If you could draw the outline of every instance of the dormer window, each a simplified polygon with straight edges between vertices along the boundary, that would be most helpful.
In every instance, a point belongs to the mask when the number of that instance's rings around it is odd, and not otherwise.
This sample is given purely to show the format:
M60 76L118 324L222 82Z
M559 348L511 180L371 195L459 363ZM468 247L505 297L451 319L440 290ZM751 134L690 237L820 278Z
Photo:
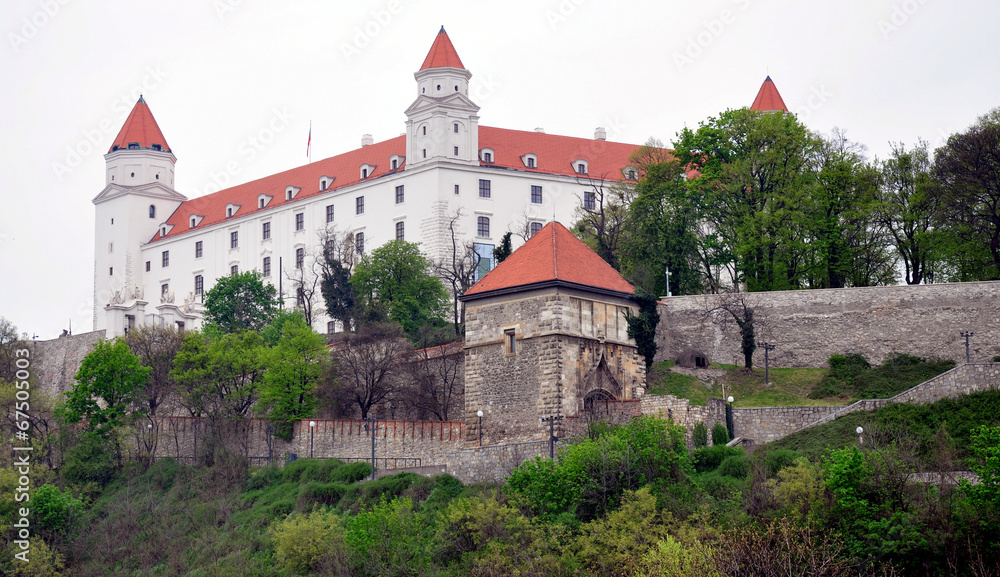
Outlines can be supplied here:
M334 177L328 176L320 176L319 190L323 191L327 190L329 186L331 186L335 179Z
M160 238L165 237L172 229L174 225L167 223L162 223L159 225L160 233Z
M161 227L161 238L166 236L167 234L167 227L163 226L165 227Z
M395 154L390 157L390 165L392 170L397 170L401 166L404 161L405 157L400 156Z
M573 166L576 173L581 175L588 174L588 161L581 159L574 161Z
M290 201L294 199L301 188L293 186L287 186L285 190L286 201Z
M198 226L204 217L204 215L190 215L190 228L194 228Z
M521 159L525 167L532 169L537 168L537 155L529 153L522 156Z
M128 143L128 149L131 150L138 150L140 147L139 143L135 142L131 143Z
M637 178L637 171L636 167L632 166L627 166L622 169L623 176L627 179L635 181Z
M230 203L226 207L226 218L230 218L234 216L238 211L241 205Z
M482 162L487 163L494 163L494 150L489 148L484 148L480 150L480 158Z
M162 146L159 144L152 144L151 147L152 150L157 151L162 151Z
M360 175L361 179L365 179L374 173L376 166L365 163L361 165L360 170Z
M190 228L195 228L197 225L196 219L195 218L191 218L190 223Z
M270 202L273 198L273 196L264 194L261 194L257 196L258 202L258 209L262 209L266 207Z

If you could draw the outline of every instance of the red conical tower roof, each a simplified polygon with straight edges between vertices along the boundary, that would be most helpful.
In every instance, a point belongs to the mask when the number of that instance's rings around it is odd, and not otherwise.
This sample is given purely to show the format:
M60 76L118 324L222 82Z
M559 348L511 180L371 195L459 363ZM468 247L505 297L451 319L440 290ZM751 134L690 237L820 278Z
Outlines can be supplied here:
M767 76L750 108L751 110L763 112L778 111L788 112L788 110L774 83L769 76Z
M621 275L560 223L552 221L543 228L465 293L463 298L467 299L520 289L539 288L551 286L567 286L626 296L634 294L634 287L620 276Z
M141 95L110 148L109 152L121 149L127 149L131 143L138 143L139 149L152 149L154 144L158 146L165 152L171 151L151 112L144 99Z
M454 47L443 26L442 26L420 69L423 70L432 68L453 67L451 68L465 69Z

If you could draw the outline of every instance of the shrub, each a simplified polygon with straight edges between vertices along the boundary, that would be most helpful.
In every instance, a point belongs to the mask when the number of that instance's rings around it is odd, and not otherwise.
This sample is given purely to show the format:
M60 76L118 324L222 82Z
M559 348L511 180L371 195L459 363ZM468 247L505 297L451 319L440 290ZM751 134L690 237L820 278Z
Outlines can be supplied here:
M656 500L647 487L638 491L625 493L621 508L602 518L586 523L572 545L585 568L587 575L635 575L641 559L656 543L667 536L667 520L664 514L656 509Z
M411 500L405 498L388 500L383 493L378 503L368 510L361 511L349 521L345 539L357 565L365 575L393 576L398 575L421 575L429 564L429 558L422 542L424 526L413 513Z
M371 465L367 462L351 462L353 463L344 464L333 471L329 478L330 481L338 482L348 484L360 481L371 475Z
M727 427L724 423L718 422L713 426L712 433L712 444L715 446L725 445L732 439L730 439Z
M282 568L294 574L308 574L317 572L332 559L346 559L346 548L345 535L341 520L337 515L327 512L318 511L303 515L296 515L273 525L270 530L277 560Z
M536 538L536 532L529 519L516 509L502 502L496 493L486 495L462 498L455 500L442 511L435 539L438 548L437 555L446 562L479 550L488 544L494 546L500 544L525 547Z
M338 459L323 460L319 459L308 459L302 458L292 462L285 466L283 470L283 477L286 482L295 482L316 481L323 482L338 481L342 479L334 478L338 471L346 465Z
M813 515L816 508L820 506L824 492L824 485L821 468L805 459L798 459L793 466L783 468L777 474L777 478L768 481L768 485L778 504L795 518L804 519Z
M692 435L694 447L698 448L707 446L708 440L708 433L706 424L702 421L700 421L694 426Z
M62 492L56 487L50 484L45 484L38 488L31 497L32 509L38 529L54 534L64 535L80 517L83 511L83 505L81 501L73 497L69 491Z
M707 544L696 541L689 544L678 541L668 534L664 539L658 542L655 547L642 557L637 575L643 575L653 577L716 577L721 575L715 568L712 558L712 550Z
M767 469L767 474L772 477L776 475L784 468L794 465L801 456L799 452L791 449L776 449L767 452L764 456Z
M744 482L741 480L721 475L714 471L701 475L698 479L698 484L702 491L703 491L717 501L724 501L729 500L732 496L743 488Z
M270 465L259 469L248 477L246 484L246 490L250 491L263 489L279 482L283 480L283 473L282 469L274 465Z
M745 479L749 473L749 464L743 455L731 455L722 461L717 470L720 475L738 479Z
M300 511L306 511L310 509L315 505L333 506L339 503L343 496L347 491L347 487L339 483L323 483L312 481L300 486L298 497L296 504L296 509Z
M96 433L87 432L80 437L79 442L70 448L67 452L60 470L64 480L69 483L83 485L90 483L95 483L100 486L105 486L114 477L117 467L115 453L108 440Z
M692 458L695 470L700 473L708 472L717 469L726 458L733 456L741 456L746 453L742 448L736 447L728 447L724 445L716 445L695 450L692 454Z

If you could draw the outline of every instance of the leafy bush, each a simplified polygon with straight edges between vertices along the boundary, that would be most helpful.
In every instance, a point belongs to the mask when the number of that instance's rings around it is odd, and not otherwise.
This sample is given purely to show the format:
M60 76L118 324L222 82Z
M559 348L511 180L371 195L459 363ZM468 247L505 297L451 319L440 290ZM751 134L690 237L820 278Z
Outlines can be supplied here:
M724 445L716 445L711 447L706 447L695 450L692 454L692 459L695 470L699 473L704 473L717 469L726 458L733 456L741 456L746 453L741 447L728 447Z
M31 511L34 515L36 525L39 530L55 534L64 535L81 517L83 510L83 503L68 491L61 492L58 488L50 484L45 484L38 488L31 497Z
M715 446L719 446L726 445L731 440L729 434L726 424L718 422L713 426L712 433L712 444Z
M462 498L455 500L442 511L434 541L437 545L437 556L447 562L477 551L489 544L495 545L502 544L526 548L536 537L536 532L530 520L516 509L502 502L496 493L487 495Z
M750 469L749 462L741 455L731 455L723 460L716 471L721 475L737 479L744 479L748 476Z
M778 474L780 470L795 464L798 459L802 458L801 454L797 451L789 449L775 449L767 451L763 455L766 465L768 475L772 477Z
M371 475L371 465L367 462L354 462L342 465L334 470L328 479L331 481L348 484L360 481Z
M62 466L60 470L63 478L67 483L85 485L89 483L95 483L99 486L104 486L113 479L117 468L115 452L110 442L98 433L86 432L80 437L79 441L66 452Z
M949 360L929 360L906 354L897 354L888 358L878 367L872 367L862 355L832 355L829 360L831 369L809 395L810 398L821 398L831 396L862 398L887 398L906 390L954 367L955 363Z
M317 511L308 514L293 516L272 526L270 532L279 566L292 573L303 575L317 572L332 559L346 559L346 549L345 533L341 519L335 514L322 511Z
M701 542L683 543L677 540L672 535L668 535L642 557L637 574L652 577L718 577L722 575L715 569L711 547Z
M248 491L263 489L277 483L281 482L284 478L284 473L281 468L272 465L261 468L251 474L248 478L245 486Z
M744 487L744 481L730 477L721 475L714 471L700 475L697 480L698 484L702 491L718 501L726 501L730 499Z
M312 481L300 486L296 508L299 511L309 511L314 505L333 506L338 504L348 489L345 485L338 483L323 483Z
M424 574L430 560L422 541L425 525L413 514L412 501L406 498L388 500L384 494L371 509L362 511L349 520L345 538L356 565L366 575L395 576Z
M699 448L707 446L708 440L708 433L706 424L702 421L699 421L693 429L693 443L695 448Z
M327 482L339 480L333 477L339 469L345 466L343 462L337 459L314 459L300 458L285 466L282 471L284 482L299 482L312 481Z
M780 507L796 518L803 519L812 516L817 508L821 506L824 487L822 472L818 466L805 459L798 459L793 466L782 468L777 474L777 478L768 481L768 487L775 498Z
M659 541L667 537L667 522L663 512L657 510L655 498L646 487L633 493L628 491L624 496L621 508L582 526L580 535L571 546L586 569L585 574L614 576L636 574L638 562Z

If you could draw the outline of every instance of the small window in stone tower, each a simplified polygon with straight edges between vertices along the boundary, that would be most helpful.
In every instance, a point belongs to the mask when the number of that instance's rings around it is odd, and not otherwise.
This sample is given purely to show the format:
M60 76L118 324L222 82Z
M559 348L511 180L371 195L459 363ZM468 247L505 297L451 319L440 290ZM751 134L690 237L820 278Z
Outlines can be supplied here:
M508 355L512 355L516 354L516 338L514 329L507 329L504 331L505 353Z
M454 123L453 126L453 131L454 133L458 133L459 131L459 125L456 123Z
M156 209L155 205L150 205L149 208L149 218L155 218L156 213Z

